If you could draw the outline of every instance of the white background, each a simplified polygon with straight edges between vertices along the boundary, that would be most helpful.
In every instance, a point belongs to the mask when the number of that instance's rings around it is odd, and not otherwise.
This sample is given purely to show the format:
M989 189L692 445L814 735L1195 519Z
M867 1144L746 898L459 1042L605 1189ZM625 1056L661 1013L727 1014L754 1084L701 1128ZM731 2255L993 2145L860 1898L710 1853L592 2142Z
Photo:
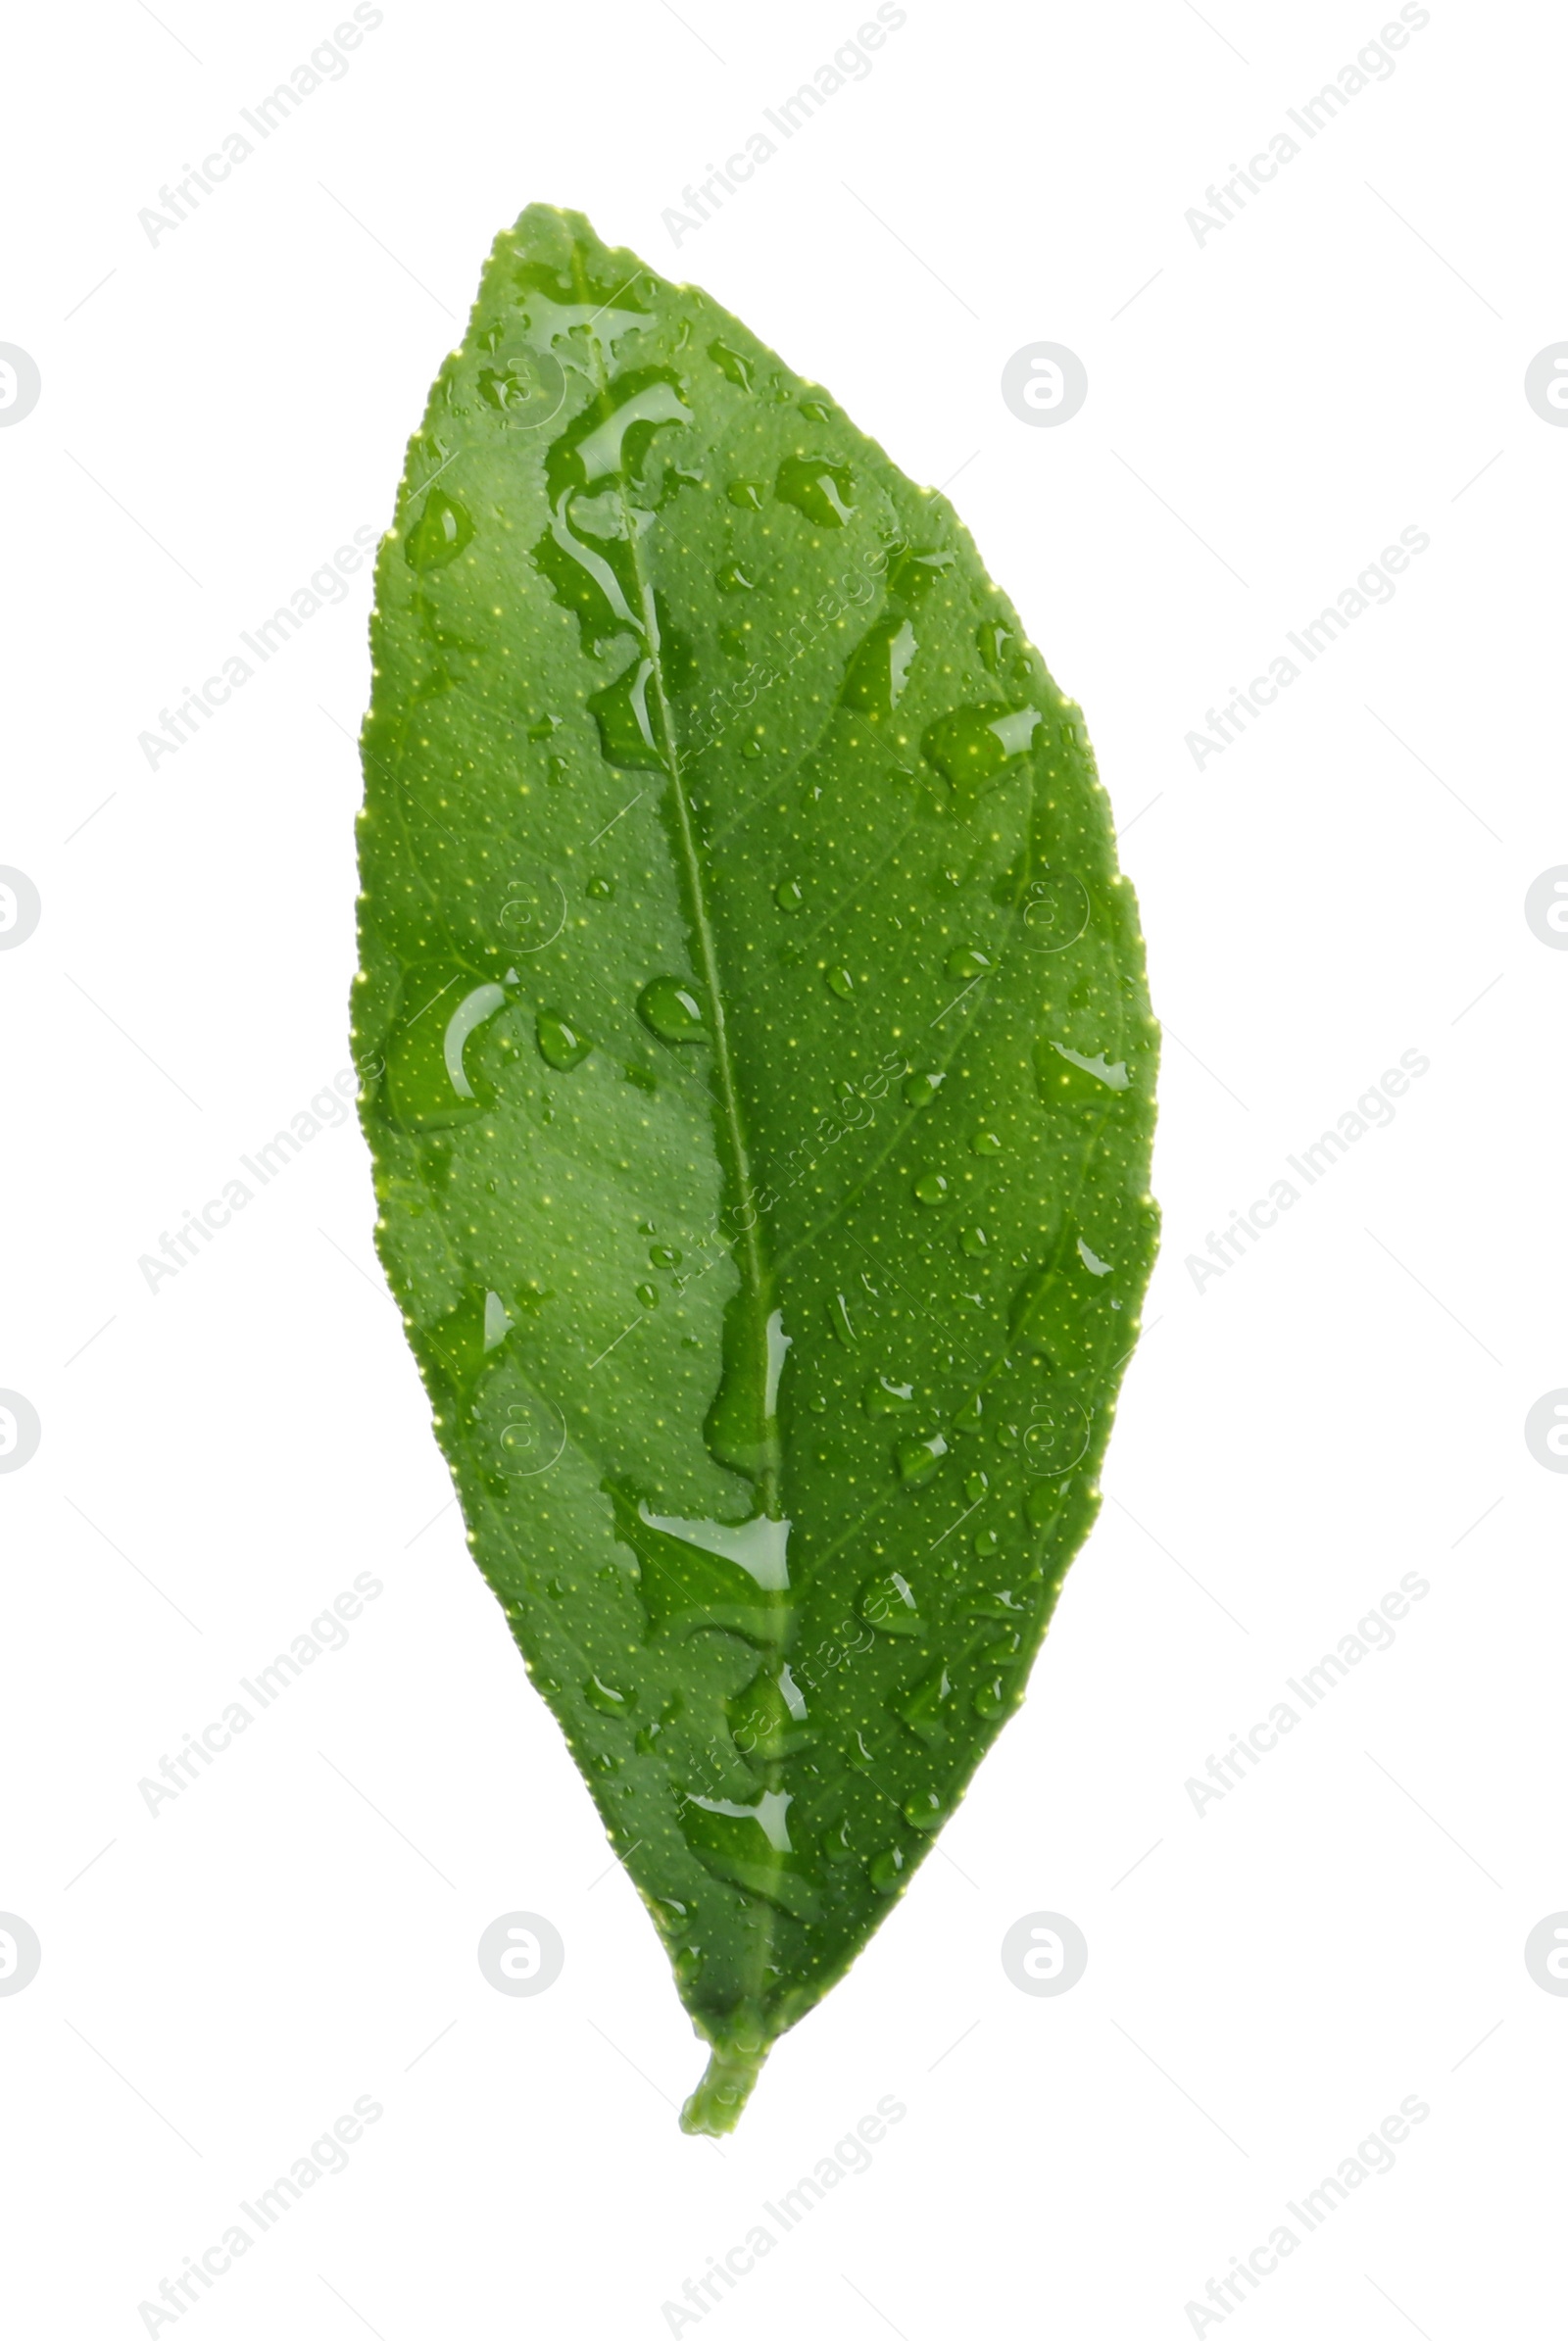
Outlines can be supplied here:
M1561 1196L1565 954L1527 927L1525 889L1568 854L1562 777L1564 433L1526 405L1526 363L1563 336L1560 16L1452 0L1239 218L1199 244L1184 216L1379 31L1379 0L1021 8L922 0L853 83L677 251L661 215L855 32L853 0L518 9L394 0L350 62L181 225L150 242L136 216L331 31L331 5L104 0L13 23L1 332L42 369L37 411L1 436L8 666L0 855L40 889L38 931L0 959L9 1136L0 1380L38 1409L39 1451L0 1485L0 1715L6 1784L0 1897L43 1941L38 1979L0 2004L5 2320L27 2336L139 2334L139 2308L367 2091L381 2122L178 2321L201 2336L662 2335L662 2308L889 2092L907 2118L702 2321L740 2335L1163 2334L1411 2092L1430 2117L1230 2317L1257 2336L1524 2333L1556 2312L1567 2004L1528 1976L1524 1936L1568 1900L1561 1751L1564 1483L1526 1450L1526 1409L1568 1378ZM353 1124L329 1129L182 1273L150 1292L137 1262L345 1065L368 578L316 617L193 741L150 770L137 738L353 534L385 525L408 436L497 229L532 199L572 205L664 271L703 283L958 509L1092 729L1141 902L1166 1051L1156 1169L1165 1245L1108 1459L1103 1515L1071 1578L1028 1698L906 1900L831 1998L776 2050L736 2138L687 2140L674 2117L702 2063L653 1933L466 1551L415 1373L371 1256L368 1165ZM155 1820L136 1785L366 1569L385 1587L350 1634ZM1411 524L1431 549L1237 744L1198 768L1184 737ZM1409 1049L1431 1071L1242 1262L1199 1291L1185 1261ZM1184 1785L1411 1570L1431 1591L1287 1740L1200 1817ZM1070 1914L1090 1941L1088 1975L1063 1998L1025 1997L999 1963L1004 1929L1036 1910ZM481 1927L516 1908L552 1918L567 1964L542 1997L502 1998L475 1964ZM999 395L1006 358L1041 339L1080 354L1091 393L1070 425L1026 428Z

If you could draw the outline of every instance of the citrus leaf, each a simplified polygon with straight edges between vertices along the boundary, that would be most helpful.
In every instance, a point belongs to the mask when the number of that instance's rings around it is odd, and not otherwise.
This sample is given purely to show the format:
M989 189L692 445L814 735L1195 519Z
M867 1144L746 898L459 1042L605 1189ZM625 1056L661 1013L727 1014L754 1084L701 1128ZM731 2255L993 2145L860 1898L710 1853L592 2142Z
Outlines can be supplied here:
M712 301L602 245L579 216L534 207L494 245L464 344L440 371L377 563L354 1022L384 1267L401 1305L476 1556L670 1955L680 1995L713 2055L682 2120L693 2130L732 2126L769 2045L833 1984L901 1893L1022 1690L1065 1572L1096 1512L1098 1469L1156 1241L1148 1182L1156 1050L1137 922L1078 709L1058 692L954 514Z

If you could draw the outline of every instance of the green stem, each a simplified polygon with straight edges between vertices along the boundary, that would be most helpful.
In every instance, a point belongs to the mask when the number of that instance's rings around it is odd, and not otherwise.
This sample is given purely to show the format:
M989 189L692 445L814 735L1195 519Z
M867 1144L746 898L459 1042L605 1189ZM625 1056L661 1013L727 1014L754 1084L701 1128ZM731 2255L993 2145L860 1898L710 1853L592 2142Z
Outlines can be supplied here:
M752 2051L721 2043L713 2045L707 2072L681 2111L681 2128L689 2134L723 2135L734 2129L768 2053L768 2044Z

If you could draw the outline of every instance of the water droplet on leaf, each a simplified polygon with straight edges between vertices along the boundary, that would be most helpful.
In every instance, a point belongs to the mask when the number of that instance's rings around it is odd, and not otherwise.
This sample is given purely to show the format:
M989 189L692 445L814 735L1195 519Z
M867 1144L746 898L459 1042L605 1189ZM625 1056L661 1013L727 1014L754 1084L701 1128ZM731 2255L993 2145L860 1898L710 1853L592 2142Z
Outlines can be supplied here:
M790 504L819 525L843 527L852 516L855 498L854 477L848 467L813 459L794 457L785 459L779 467L774 488L779 499Z
M593 1045L560 1017L547 1011L540 1011L536 1019L536 1045L543 1059L557 1071L569 1071L582 1063L592 1050Z
M659 1038L672 1044L697 1042L707 1038L707 1027L702 1005L696 990L684 979L667 975L654 978L638 996L637 1012L645 1026Z
M927 1439L901 1442L894 1451L900 1480L906 1486L923 1485L934 1476L949 1450L947 1440L939 1432Z
M877 1376L867 1384L862 1393L862 1406L867 1415L878 1416L903 1412L913 1406L914 1400L912 1385L896 1383L884 1376Z
M625 1716L632 1703L631 1697L609 1684L596 1675L591 1677L584 1690L584 1695L590 1705L603 1715Z
M1029 749L1044 719L1039 709L1030 707L1018 709L989 706L960 707L938 719L921 735L922 754L964 799L970 799L998 779Z
M428 493L421 515L409 531L405 544L407 561L421 572L443 566L455 560L474 536L473 521L464 507L434 488Z
M916 1637L926 1633L926 1624L919 1612L915 1594L906 1576L898 1572L890 1572L871 1579L861 1589L858 1599L859 1614L863 1620L884 1633L897 1636Z
M750 391L753 385L754 362L716 339L709 345L708 354L727 379L740 388Z
M951 979L961 981L973 981L993 967L993 960L987 953L975 947L959 945L950 952L945 962L945 971Z

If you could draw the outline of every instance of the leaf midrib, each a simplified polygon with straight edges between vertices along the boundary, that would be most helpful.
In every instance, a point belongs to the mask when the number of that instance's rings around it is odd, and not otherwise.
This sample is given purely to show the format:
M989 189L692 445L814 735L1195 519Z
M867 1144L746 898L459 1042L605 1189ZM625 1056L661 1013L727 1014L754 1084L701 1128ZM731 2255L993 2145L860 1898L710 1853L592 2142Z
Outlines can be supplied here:
M644 636L650 660L657 727L670 781L679 849L709 1015L722 1138L728 1152L742 1223L733 1244L743 1277L760 1301L769 1291L769 1274L759 1234L760 1220L729 1041L715 936L711 927L692 810L685 784L680 748L665 686L653 584L641 558L641 539L634 524L624 469L617 472L617 491L626 524L626 540L641 606ZM758 1484L762 1511L778 1518L782 1491L774 1447L769 1440ZM595 336L594 346L599 394L608 399L610 384L602 348ZM574 254L574 271L581 296L590 292Z

